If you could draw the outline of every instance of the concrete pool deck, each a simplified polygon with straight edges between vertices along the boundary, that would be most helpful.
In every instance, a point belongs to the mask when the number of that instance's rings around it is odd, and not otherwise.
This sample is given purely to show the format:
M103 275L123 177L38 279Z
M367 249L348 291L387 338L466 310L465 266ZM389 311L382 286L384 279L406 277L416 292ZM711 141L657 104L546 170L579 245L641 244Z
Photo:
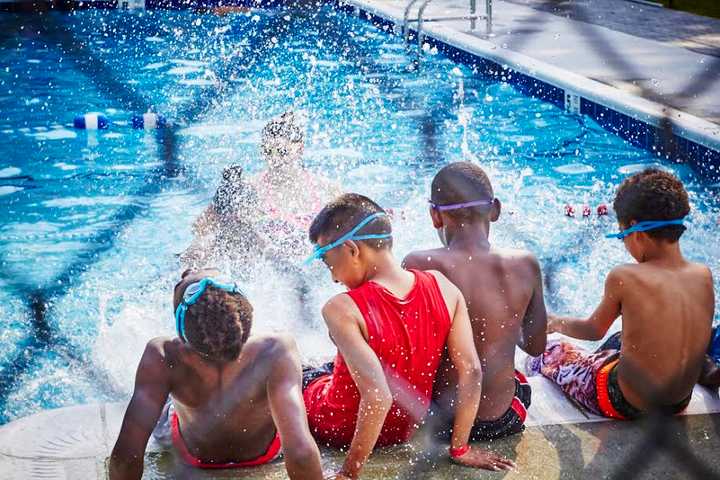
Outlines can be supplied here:
M643 448L652 427L641 422L617 422L581 413L545 378L537 376L529 379L533 389L533 404L529 410L528 429L523 435L490 443L488 447L516 460L518 471L506 473L506 478L531 478L544 479L577 478L581 475L590 478L606 477ZM0 470L3 480L23 480L41 478L84 480L107 478L107 460L118 434L126 403L79 406L41 412L0 427ZM665 438L671 443L681 442L720 475L720 464L713 460L720 448L720 399L717 393L697 386L686 414L665 421ZM160 451L151 439L146 458L146 478L286 478L282 462L258 468L240 471L201 472L180 466L173 454ZM381 479L401 477L411 470L413 461L423 449L421 438L415 440L412 445L383 450L374 455L362 478ZM683 478L688 467L667 452L656 446L646 452L651 457L640 478ZM444 455L434 463L430 478L446 479L469 478L497 478L501 474L469 470L450 464ZM329 471L338 466L343 457L339 452L323 450L323 461Z
M493 35L485 35L485 22L479 19L476 31L471 31L468 20L458 20L424 23L423 31L435 38L553 84L588 97L604 97L604 104L619 111L645 112L654 117L667 115L682 128L684 121L703 133L706 145L716 149L720 143L720 20L617 0L610 2L621 9L618 14L622 21L611 18L609 5L601 7L585 3L545 2L538 0L493 1ZM394 0L345 0L346 4L355 6L402 25L406 2ZM433 0L425 11L425 18L460 16L468 12L468 0ZM630 34L632 22L636 22L637 30L650 26L642 35ZM484 13L484 2L478 2L478 13ZM417 18L417 8L412 8L410 18ZM661 34L663 28L679 32ZM644 22L644 18L652 18L653 22Z

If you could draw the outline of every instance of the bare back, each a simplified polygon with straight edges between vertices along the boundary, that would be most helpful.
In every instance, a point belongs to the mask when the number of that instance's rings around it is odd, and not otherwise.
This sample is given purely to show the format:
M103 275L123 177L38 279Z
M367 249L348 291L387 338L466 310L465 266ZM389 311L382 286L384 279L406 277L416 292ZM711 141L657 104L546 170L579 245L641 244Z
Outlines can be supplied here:
M515 392L514 370L515 346L526 344L524 331L529 315L533 316L540 344L532 348L533 352L544 349L545 343L545 314L539 268L533 256L523 251L493 249L489 251L480 249L474 251L443 248L410 254L405 261L405 267L438 270L460 289L466 300L473 330L474 342L483 367L482 401L478 410L477 420L484 421L498 418L507 411ZM453 392L456 384L455 375L446 359L438 372L435 395L438 401L446 403L446 392Z
M671 267L646 262L636 265L626 265L616 268L613 273L621 285L618 289L623 317L622 348L618 374L621 388L628 401L638 408L645 409L654 404L669 405L679 403L689 395L700 374L709 339L714 311L714 298L712 278L708 268L702 265L687 262Z
M220 463L246 460L256 458L264 453L274 438L276 430L271 413L267 385L271 369L274 339L266 337L258 337L248 341L237 360L220 366L205 362L189 347L176 339L163 342L164 355L170 374L170 392L180 423L182 436L190 451L199 458Z

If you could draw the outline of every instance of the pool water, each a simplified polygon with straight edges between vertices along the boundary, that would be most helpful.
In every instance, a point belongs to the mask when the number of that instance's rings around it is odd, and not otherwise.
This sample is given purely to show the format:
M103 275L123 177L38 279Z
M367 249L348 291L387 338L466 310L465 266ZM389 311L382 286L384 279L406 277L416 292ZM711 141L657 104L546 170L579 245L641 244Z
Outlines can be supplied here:
M431 50L418 64L399 38L324 6L315 10L258 11L221 16L183 11L89 11L31 16L0 14L0 312L0 424L43 409L79 403L126 399L131 391L135 368L148 338L173 334L170 291L181 269L177 256L191 242L191 224L209 202L224 166L239 162L251 172L260 170L259 132L266 120L288 109L303 110L307 118L306 164L312 169L342 181L346 190L361 192L398 211L395 222L395 249L399 258L412 249L432 247L438 243L426 211L429 181L443 163L459 160L477 161L488 171L505 209L492 234L496 244L528 248L541 258L547 281L546 301L553 312L587 314L599 299L605 275L617 263L631 261L620 242L603 239L604 232L617 229L612 218L565 218L562 206L611 203L614 189L625 176L653 164L673 171L686 182L694 206L683 247L687 257L710 265L720 288L717 235L719 214L718 185L708 185L685 165L633 147L586 118L568 114L552 105L520 94L511 85L485 78ZM250 272L229 260L220 266L243 278L256 313L255 331L288 331L296 335L305 358L325 357L334 349L319 321L301 321L294 281L262 261ZM152 132L132 130L130 116L152 108L175 123L171 130ZM113 122L108 130L93 132L72 129L73 116L93 111L103 111ZM337 290L319 264L305 270L318 286L310 299L318 313L323 300Z

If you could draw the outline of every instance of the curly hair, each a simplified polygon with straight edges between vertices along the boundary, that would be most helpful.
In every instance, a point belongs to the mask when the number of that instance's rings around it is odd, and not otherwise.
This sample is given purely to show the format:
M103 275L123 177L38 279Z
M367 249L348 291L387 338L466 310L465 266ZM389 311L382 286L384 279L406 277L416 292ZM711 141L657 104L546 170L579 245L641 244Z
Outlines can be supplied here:
M494 196L493 188L487 175L478 165L468 162L453 162L442 168L435 176L431 185L431 201L437 206L457 204L478 200L492 200ZM448 211L447 215L460 221L470 221L486 215L490 210L485 206L476 206Z
M238 293L230 293L209 285L195 304L189 306L185 318L185 333L188 343L196 350L212 361L221 362L228 362L237 359L250 334L253 310L251 305L245 297Z
M330 243L345 234L367 217L376 213L386 213L379 205L367 197L356 193L348 193L340 196L325 206L314 219L309 229L309 240L316 245L320 236L326 236ZM357 234L392 234L391 222L386 215L375 219L360 230ZM360 240L373 249L392 248L392 238L387 239L367 240Z
M665 171L653 168L649 168L624 180L618 189L613 205L619 221L623 226L630 226L632 220L639 222L653 220L673 220L682 218L688 215L690 211L688 195L681 181L672 174ZM649 237L677 242L686 229L681 225L672 225L645 232Z

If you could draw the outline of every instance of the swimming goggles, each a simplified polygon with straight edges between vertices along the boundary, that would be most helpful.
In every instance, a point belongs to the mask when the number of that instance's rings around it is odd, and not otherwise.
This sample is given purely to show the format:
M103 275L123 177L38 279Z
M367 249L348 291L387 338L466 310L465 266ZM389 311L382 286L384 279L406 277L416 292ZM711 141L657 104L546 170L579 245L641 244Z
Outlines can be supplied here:
M346 241L355 240L357 241L362 240L387 239L392 237L391 233L381 234L375 234L355 235L359 231L369 223L377 218L387 216L386 212L379 212L370 215L360 222L350 231L333 242L321 247L320 246L316 246L312 254L305 260L304 264L308 264L317 259L322 259L325 253L341 245Z
M651 230L673 225L684 225L684 217L682 218L673 220L647 221L640 222L626 229L616 233L607 234L605 238L612 238L623 239L633 233Z
M488 206L493 205L494 199L489 200L478 200L461 203L446 205L438 205L430 200L428 201L430 205L434 210L441 211L446 211L459 209L480 206Z
M187 286L184 292L183 299L176 309L175 316L177 333L183 342L188 343L185 333L185 316L187 311L190 306L196 303L203 294L209 285L224 291L231 293L237 293L245 296L244 292L240 289L236 283L223 283L211 278L203 278L202 280L193 283Z

